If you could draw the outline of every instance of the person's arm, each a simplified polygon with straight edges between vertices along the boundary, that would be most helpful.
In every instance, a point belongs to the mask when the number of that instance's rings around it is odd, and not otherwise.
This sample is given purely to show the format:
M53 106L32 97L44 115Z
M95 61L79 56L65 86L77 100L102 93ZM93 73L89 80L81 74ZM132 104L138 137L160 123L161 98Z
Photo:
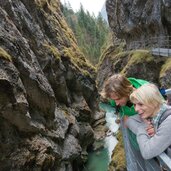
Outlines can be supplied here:
M138 115L139 114L132 116L128 117L128 118L125 123L126 126L135 134L137 134L139 126L140 128L140 126L145 129L144 130L146 129L146 124L142 121Z
M153 137L149 137L149 136L143 126L140 126L136 134L137 135L137 139L140 149L142 155L144 159L150 159L159 155L168 148L170 144L171 146L171 133L170 135L171 129L171 116L168 116L160 125L155 134Z

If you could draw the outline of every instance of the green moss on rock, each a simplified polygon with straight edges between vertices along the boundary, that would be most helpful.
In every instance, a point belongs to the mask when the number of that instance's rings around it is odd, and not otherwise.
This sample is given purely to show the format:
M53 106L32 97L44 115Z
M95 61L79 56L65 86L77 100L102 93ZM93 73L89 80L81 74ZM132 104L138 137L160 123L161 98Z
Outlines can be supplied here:
M63 52L63 56L64 58L68 58L74 66L86 76L87 76L91 77L90 73L87 71L91 70L93 72L97 71L95 69L95 67L94 67L87 61L82 53L78 50L72 47L68 47L70 48L64 48Z
M47 0L35 0L35 2L38 6L42 8L47 4Z
M53 55L55 58L55 59L59 60L61 55L60 54L60 53L57 48L53 45L44 44L44 46L47 50L49 54Z
M46 7L47 9L47 6L50 10L51 7L51 9L55 7L57 8L58 6L58 1L52 0L51 1L47 0L34 0L37 6L41 8L45 8Z
M160 77L163 77L168 70L171 70L171 60L169 57L168 61L167 59L165 63L162 67L160 73Z
M139 63L149 62L153 60L154 60L154 58L151 53L147 50L134 50L136 51L131 51L119 54L117 54L121 56L120 57L127 55L128 57L128 62L126 66L125 66L121 72L123 74L125 74L127 70L130 66L133 66Z
M12 61L12 57L1 47L0 48L0 58L4 59L11 62Z
M133 64L136 64L143 61L149 62L153 60L154 59L150 52L146 50L137 50L132 52L132 56L129 62Z
M100 66L105 58L112 58L116 56L117 54L122 53L125 46L125 43L123 42L121 43L119 44L121 45L108 45L110 46L106 48L106 49L101 56L99 60L99 62L98 66Z

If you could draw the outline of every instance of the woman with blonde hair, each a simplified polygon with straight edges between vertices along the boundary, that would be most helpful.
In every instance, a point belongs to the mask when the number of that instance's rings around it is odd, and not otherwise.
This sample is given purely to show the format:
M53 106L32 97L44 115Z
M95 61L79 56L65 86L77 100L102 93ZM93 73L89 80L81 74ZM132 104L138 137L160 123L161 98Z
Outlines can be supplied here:
M171 157L170 145L171 145L171 107L167 105L164 99L158 89L154 84L149 83L143 85L139 88L134 91L133 92L130 96L130 100L134 105L135 109L138 113L138 115L133 116L129 117L127 121L126 122L127 127L133 132L136 134L137 142L138 142L141 153L144 159L150 159L159 155L166 150L167 154ZM154 128L155 131L149 135L149 130Z

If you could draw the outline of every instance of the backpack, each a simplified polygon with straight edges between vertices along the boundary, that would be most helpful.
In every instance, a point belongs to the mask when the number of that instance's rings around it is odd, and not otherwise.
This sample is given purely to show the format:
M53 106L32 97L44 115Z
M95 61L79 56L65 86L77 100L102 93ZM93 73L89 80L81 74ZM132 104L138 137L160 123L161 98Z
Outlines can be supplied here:
M160 118L158 124L158 128L160 124L170 115L171 115L171 108L170 108L164 112ZM171 144L164 152L171 158Z

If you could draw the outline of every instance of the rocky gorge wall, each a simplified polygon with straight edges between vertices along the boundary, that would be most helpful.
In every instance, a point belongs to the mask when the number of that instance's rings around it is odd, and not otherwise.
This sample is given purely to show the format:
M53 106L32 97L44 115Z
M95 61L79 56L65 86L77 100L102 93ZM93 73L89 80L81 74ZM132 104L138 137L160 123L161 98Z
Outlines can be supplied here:
M131 77L135 77L145 79L153 82L159 85L167 88L171 87L170 81L171 79L170 74L171 66L171 62L170 58L166 57L155 56L150 53L150 49L158 42L148 42L149 38L156 37L158 38L154 40L160 40L160 46L157 43L157 47L165 47L165 42L171 49L171 42L169 36L171 36L171 20L170 22L171 14L171 1L163 0L162 1L158 0L153 1L149 0L142 1L140 0L106 0L106 7L108 18L109 23L112 33L113 37L113 41L109 47L105 50L101 57L98 69L97 82L99 90L101 90L104 82L108 77L114 73L118 73L120 72L125 75ZM142 42L145 46L142 47L138 42ZM135 46L131 47L133 43ZM170 41L166 41L167 38Z
M61 13L59 0L0 0L0 171L14 170L19 171L38 171L42 170L47 171L79 171L87 156L87 149L93 142L96 137L93 126L104 122L104 114L98 112L98 94L95 82L96 71L86 60L84 56L79 50L75 39L72 32L68 27Z
M126 45L127 49L132 49L142 47L142 45L146 47L154 45L158 43L160 43L160 47L161 46L166 44L166 36L171 36L171 1L169 0L152 0L154 1L148 0L107 0L106 3L106 8L108 16L109 24L112 30L116 36L118 38L126 41ZM154 39L154 37L158 37L158 39ZM135 44L134 41L138 41Z

